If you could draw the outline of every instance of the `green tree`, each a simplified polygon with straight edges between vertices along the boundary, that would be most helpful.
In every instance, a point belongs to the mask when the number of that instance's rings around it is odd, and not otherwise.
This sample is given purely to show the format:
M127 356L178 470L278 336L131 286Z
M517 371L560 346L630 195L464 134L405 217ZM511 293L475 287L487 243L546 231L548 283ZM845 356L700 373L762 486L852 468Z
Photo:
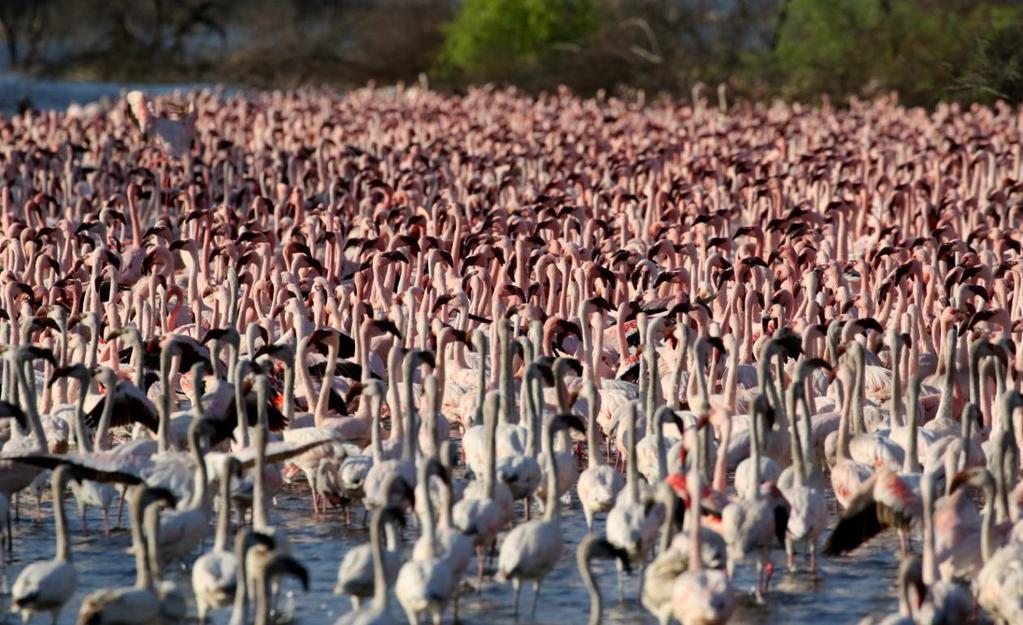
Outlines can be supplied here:
M1005 57L1005 42L1019 36L1018 21L1021 11L1019 3L1008 1L975 2L968 0L786 0L779 11L776 33L771 53L753 60L780 95L792 98L812 98L824 93L837 96L883 90L898 90L908 102L926 104L957 95L956 86L963 87L963 75L968 67L975 66L974 77L979 81L984 80L985 57ZM983 90L976 85L970 89L975 94Z
M591 0L464 0L459 11L446 29L446 37L438 57L437 70L445 76L478 81L512 81L525 79L529 75L557 63L559 55L568 54L595 28L595 12Z

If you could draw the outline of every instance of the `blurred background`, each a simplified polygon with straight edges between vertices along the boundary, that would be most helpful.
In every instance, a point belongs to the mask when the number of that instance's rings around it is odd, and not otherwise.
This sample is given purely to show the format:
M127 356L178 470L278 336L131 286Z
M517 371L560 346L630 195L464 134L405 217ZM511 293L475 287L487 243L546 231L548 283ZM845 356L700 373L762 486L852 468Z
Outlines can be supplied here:
M731 97L815 101L898 90L903 103L928 106L942 100L1020 103L1023 94L1023 1L945 0L0 0L0 92L28 100L35 85L78 83L224 83L236 86L271 87L322 85L343 88L377 82L413 81L424 72L434 88L457 90L481 83L512 84L531 93L564 85L585 96L600 90L626 94L634 90L687 96L695 84L728 84Z

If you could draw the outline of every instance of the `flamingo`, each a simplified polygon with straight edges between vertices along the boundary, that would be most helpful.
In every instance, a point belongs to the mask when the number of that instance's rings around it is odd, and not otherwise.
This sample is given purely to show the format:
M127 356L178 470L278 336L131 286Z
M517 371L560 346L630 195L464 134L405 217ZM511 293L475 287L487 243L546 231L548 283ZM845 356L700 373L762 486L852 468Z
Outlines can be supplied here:
M118 472L93 470L85 466L62 462L55 468L51 479L53 498L56 541L55 557L51 560L34 562L26 566L18 575L11 590L12 611L20 612L24 621L28 622L34 613L49 612L54 623L59 619L61 610L78 588L78 575L72 560L72 555L64 509L64 493L68 479L82 480L86 477L93 480L114 481L131 484L142 482L135 476ZM31 463L31 457L25 457L20 461Z
M131 112L146 142L152 138L158 139L162 146L172 155L179 158L184 156L189 151L196 132L195 124L197 116L194 100L185 107L178 105L174 107L182 117L178 119L173 119L155 114L145 94L140 91L130 91L126 96Z
M628 554L610 543L605 539L590 534L581 541L577 549L577 566L589 596L590 606L588 625L600 625L602 617L602 600L599 588L593 578L593 572L591 566L592 560L599 558L612 558L618 560L628 572L630 565Z
M165 489L136 486L131 493L131 513L132 543L136 561L136 581L133 586L101 589L89 593L82 601L78 619L82 623L129 625L142 625L154 622L159 618L161 601L155 589L148 559L149 555L148 546L143 534L142 521L143 512L149 501L158 500L165 506L172 507L175 503L173 495Z
M712 625L726 623L730 618L737 604L730 580L731 575L719 570L704 568L700 518L698 507L703 492L699 470L689 470L686 475L691 512L689 530L689 568L677 577L671 590L671 614L683 625ZM696 456L700 454L700 445L696 445ZM694 466L699 466L700 462L697 456Z
M757 600L762 602L768 587L773 567L769 561L767 551L774 539L784 544L788 512L770 496L764 496L761 488L757 488L746 498L741 498L728 504L721 513L722 532L727 548L727 569L729 578L733 577L736 564L751 555L756 557L757 581L755 592ZM759 429L755 424L767 410L767 399L760 394L753 402L754 423L751 423L751 459L754 484L761 485L760 474Z
M561 528L557 489L556 460L554 449L554 438L557 433L567 427L581 432L585 431L584 425L578 417L568 414L559 414L549 419L544 426L544 453L552 470L547 472L547 500L545 504L543 518L530 521L518 525L509 532L500 548L497 565L499 577L511 581L514 590L513 611L517 615L522 581L533 581L533 596L530 614L535 613L536 604L543 581L557 563L564 547L564 539Z
M613 545L627 552L631 561L644 569L647 556L654 543L660 520L657 507L651 507L641 500L639 477L635 451L637 436L636 424L638 415L638 401L631 408L626 426L629 433L627 441L629 459L625 486L619 495L613 508L609 511L606 526L607 539ZM622 569L619 565L619 592L621 595L623 583Z
M433 505L429 492L429 480L436 474L446 480L445 471L438 460L430 457L420 464L418 482L421 487L425 508L421 518L425 547L419 556L403 564L395 581L395 594L406 614L410 623L418 623L420 613L427 612L431 614L435 625L440 625L443 611L455 592L458 580L449 560L441 556L437 539Z
M625 482L619 473L606 464L602 463L598 433L597 415L599 414L601 398L591 371L591 375L585 376L585 391L588 404L587 421L588 467L580 473L577 483L577 495L583 509L588 530L592 533L595 514L611 511Z

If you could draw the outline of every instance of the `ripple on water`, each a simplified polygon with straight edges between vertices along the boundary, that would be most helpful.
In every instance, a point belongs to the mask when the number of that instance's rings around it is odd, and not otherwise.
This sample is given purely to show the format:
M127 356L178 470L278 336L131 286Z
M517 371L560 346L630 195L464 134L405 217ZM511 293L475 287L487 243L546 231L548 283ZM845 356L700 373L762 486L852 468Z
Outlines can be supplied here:
M816 577L807 572L785 573L785 552L778 548L770 554L777 568L767 606L757 606L749 595L743 596L732 622L739 625L784 624L844 625L856 623L868 613L887 613L897 608L894 592L898 538L893 533L881 536L852 556L835 559L820 558ZM312 625L328 624L349 609L348 599L332 595L338 565L345 551L368 540L368 531L361 525L362 511L353 512L353 528L346 527L340 514L334 513L319 521L312 518L307 494L293 491L279 495L273 519L286 528L295 554L311 569L311 589L307 595L289 580L287 588L295 593L285 609L293 608L297 622ZM589 603L575 568L574 551L587 528L577 503L563 508L562 522L567 544L561 562L548 578L541 593L536 618L513 619L511 586L488 581L480 594L469 589L462 597L461 617L465 625L505 625L518 624L567 625L584 622ZM134 561L130 552L130 533L120 529L107 539L100 534L101 518L96 510L89 513L90 536L81 539L77 512L69 499L69 519L71 523L75 561L80 570L80 590L58 622L62 625L73 625L82 596L98 588L134 583ZM626 578L624 602L618 603L615 567L609 563L594 563L605 602L605 624L656 624L637 599L638 571ZM32 515L32 503L22 507L22 520L16 530L16 560L7 567L11 582L26 562L52 556L53 524L49 501L44 501L44 521L36 527L26 517ZM738 590L750 593L755 581L752 567L741 567L735 581ZM190 574L182 567L175 567L164 575L190 589ZM531 587L523 590L521 609L526 612L532 597ZM227 623L226 613L214 615L214 623ZM406 548L415 529L405 529ZM602 531L603 520L598 521L598 531Z

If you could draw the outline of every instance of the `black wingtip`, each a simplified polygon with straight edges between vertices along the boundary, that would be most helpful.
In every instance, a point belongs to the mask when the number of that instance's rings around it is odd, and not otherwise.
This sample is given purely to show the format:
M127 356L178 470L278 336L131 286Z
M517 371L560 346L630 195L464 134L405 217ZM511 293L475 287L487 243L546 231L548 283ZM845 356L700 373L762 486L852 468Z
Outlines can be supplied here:
M881 532L884 528L878 517L876 502L872 501L855 512L848 514L839 520L824 546L824 554L830 558L851 552Z

